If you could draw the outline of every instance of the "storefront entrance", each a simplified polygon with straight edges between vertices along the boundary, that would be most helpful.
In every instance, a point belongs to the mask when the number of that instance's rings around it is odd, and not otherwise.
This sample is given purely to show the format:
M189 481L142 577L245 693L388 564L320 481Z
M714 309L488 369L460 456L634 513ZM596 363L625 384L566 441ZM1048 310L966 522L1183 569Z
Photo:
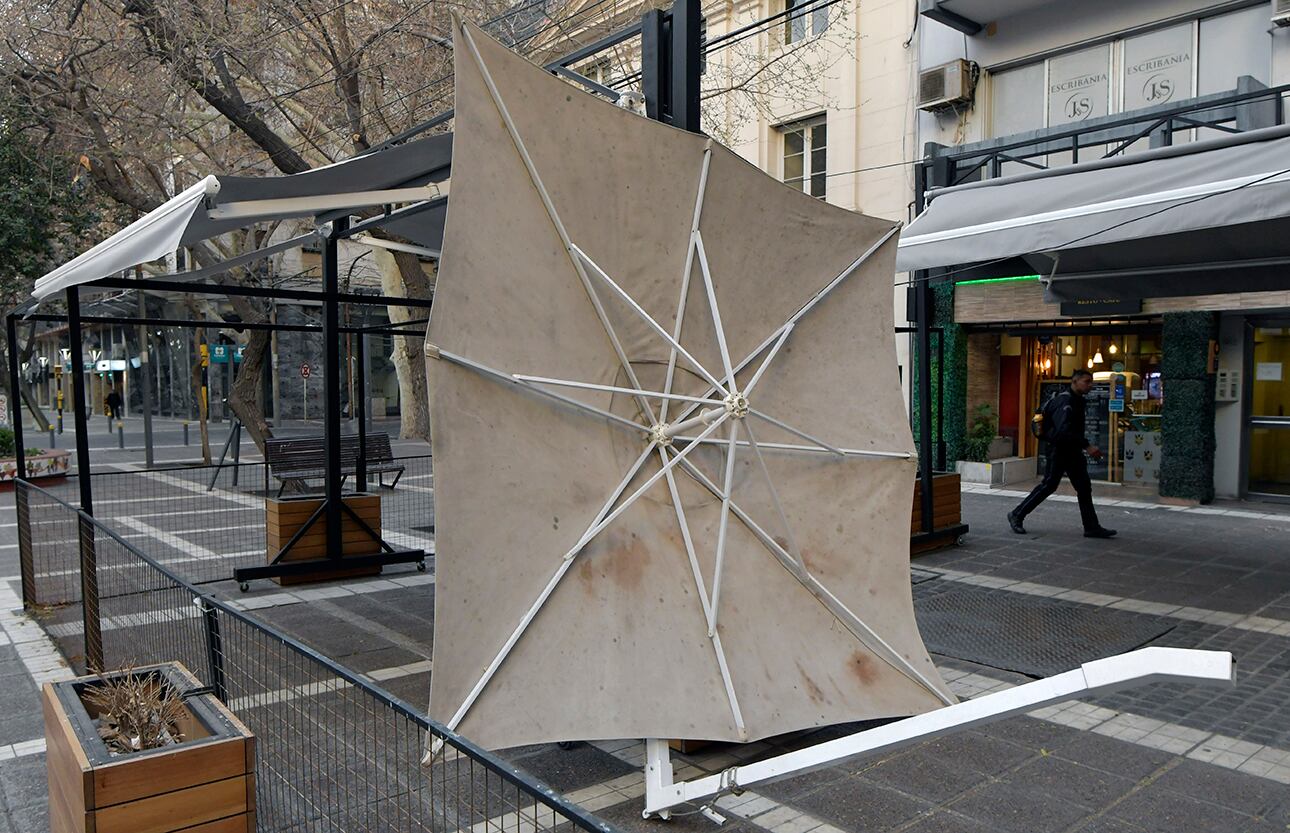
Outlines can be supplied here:
M1094 327L1077 334L1055 330L1022 335L1004 334L998 335L997 408L1001 435L1013 439L1016 456L1039 458L1039 474L1043 474L1045 450L1028 428L1033 413L1069 385L1071 374L1082 368L1094 373L1095 386L1086 399L1086 429L1089 439L1105 452L1101 460L1089 462L1090 477L1095 480L1137 485L1156 490L1162 456L1161 424L1164 390L1161 375L1161 329L1155 322L1098 330ZM969 391L981 390L975 401L986 401L987 392L976 387L969 372ZM988 345L978 344L984 356ZM1290 443L1290 430L1284 436Z
M1252 328L1249 373L1250 385L1250 415L1247 427L1247 492L1252 495L1290 498L1290 372L1290 320L1263 322Z

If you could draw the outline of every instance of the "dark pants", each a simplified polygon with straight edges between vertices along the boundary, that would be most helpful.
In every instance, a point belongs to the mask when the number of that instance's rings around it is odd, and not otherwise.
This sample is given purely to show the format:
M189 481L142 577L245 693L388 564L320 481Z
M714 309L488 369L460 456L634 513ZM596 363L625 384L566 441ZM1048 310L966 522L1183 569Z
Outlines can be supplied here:
M1047 473L1043 480L1022 502L1013 512L1018 519L1023 519L1057 490L1063 476L1068 476L1077 494L1084 530L1094 530L1100 526L1092 500L1091 484L1083 451L1077 448L1062 448L1050 447L1047 459Z
M120 420L120 406L108 404L109 418L113 420Z

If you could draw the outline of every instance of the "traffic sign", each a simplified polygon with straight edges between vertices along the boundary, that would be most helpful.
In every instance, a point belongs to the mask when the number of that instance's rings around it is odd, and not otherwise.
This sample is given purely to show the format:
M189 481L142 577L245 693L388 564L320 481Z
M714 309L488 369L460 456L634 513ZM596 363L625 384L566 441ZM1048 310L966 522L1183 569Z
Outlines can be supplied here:
M311 366L307 362L301 364L300 369L300 374L302 379L309 379L311 372Z
M1108 400L1108 411L1113 412L1124 412L1125 401L1121 398Z

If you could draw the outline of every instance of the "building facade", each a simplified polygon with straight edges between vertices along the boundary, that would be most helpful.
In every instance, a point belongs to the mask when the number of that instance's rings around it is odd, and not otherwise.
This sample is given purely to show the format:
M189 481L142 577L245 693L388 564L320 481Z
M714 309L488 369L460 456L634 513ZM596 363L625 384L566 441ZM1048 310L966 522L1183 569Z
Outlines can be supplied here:
M1016 458L1037 458L1041 449L1028 428L1034 411L1078 368L1093 370L1097 383L1089 411L1090 438L1109 453L1093 477L1166 497L1206 501L1216 496L1271 498L1290 495L1290 367L1290 268L1260 291L1239 290L1218 271L1206 289L1169 290L1167 268L1156 269L1157 279L1146 282L1143 263L1126 270L1101 301L1057 302L1049 289L1062 270L1037 275L1033 258L993 257L985 244L956 267L931 270L922 276L936 285L938 318L947 338L946 372L962 376L946 382L946 432L952 458L961 456L967 422L988 408ZM1101 158L1139 154L1200 154L1214 147L1214 138L1271 130L1284 123L1281 86L1290 83L1290 33L1268 2L1152 0L1130 3L1087 0L1078 4L1021 0L920 0L919 68L923 78L946 67L968 74L967 95L928 106L918 118L928 190L975 180L1022 180L1040 168L1096 169ZM1107 245L1102 259L1114 268L1117 250ZM1174 255L1162 244L1158 263L1174 263ZM1122 165L1122 176L1132 177L1142 166Z

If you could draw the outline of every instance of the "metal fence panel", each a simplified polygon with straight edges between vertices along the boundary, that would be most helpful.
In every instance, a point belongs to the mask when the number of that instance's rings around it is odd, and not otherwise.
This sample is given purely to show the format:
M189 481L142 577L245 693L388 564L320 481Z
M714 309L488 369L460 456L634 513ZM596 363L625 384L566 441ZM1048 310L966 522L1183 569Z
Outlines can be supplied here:
M27 519L19 522L25 564L30 564L42 625L77 669L83 671L94 646L87 643L84 622L89 609L100 631L103 662L109 668L179 660L228 704L256 735L257 828L262 831L432 831L436 833L542 833L559 828L614 833L613 828L567 801L541 783L448 730L364 678L207 593L179 573L184 563L169 565L143 552L124 536L41 488L19 483ZM83 585L91 605L82 607L77 549L78 526L95 553L95 575ZM427 766L421 763L428 738L442 739L442 750Z

